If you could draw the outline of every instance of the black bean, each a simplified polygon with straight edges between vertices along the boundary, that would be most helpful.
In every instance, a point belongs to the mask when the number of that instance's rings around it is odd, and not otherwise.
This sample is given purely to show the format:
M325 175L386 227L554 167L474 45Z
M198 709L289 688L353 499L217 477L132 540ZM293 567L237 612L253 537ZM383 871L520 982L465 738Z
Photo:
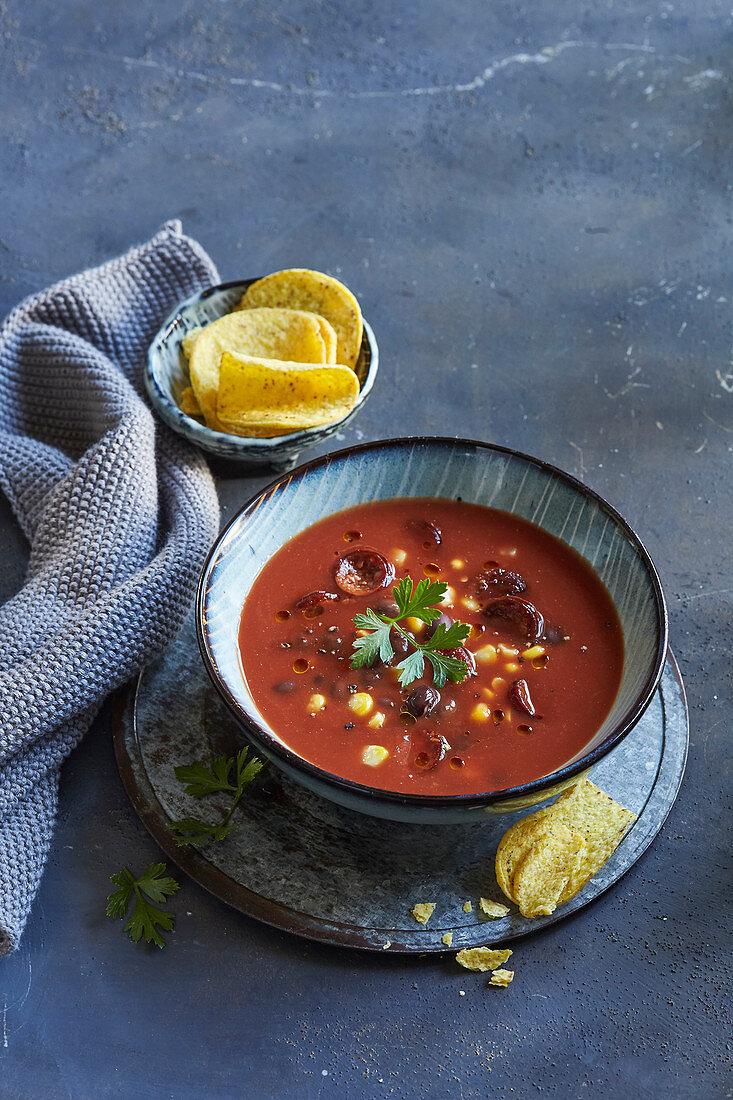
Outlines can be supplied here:
M273 691L280 693L285 694L292 692L295 689L296 685L293 681L283 681L274 685Z
M439 625L444 625L447 631L453 624L453 620L447 615L441 612L439 616L426 626L425 633L425 638L430 638L434 635Z
M430 714L440 702L441 697L439 691L430 685L418 685L410 694L405 701L402 709L417 719Z

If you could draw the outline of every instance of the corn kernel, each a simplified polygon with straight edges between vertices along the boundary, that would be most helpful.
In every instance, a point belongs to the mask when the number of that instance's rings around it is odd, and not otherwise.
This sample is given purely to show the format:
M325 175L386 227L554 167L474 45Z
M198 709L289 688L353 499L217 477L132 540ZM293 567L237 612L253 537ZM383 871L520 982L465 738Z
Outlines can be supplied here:
M405 623L406 627L414 634L418 634L424 630L425 626L424 622L421 620L411 616L411 617L406 618Z
M382 712L376 712L369 720L368 725L372 728L381 728L385 721L386 715Z
M453 569L458 570L465 568L465 562L464 560L457 558L452 559L450 564Z
M368 693L355 693L348 698L348 705L351 710L358 715L363 716L369 713L373 705L373 701L372 696Z
M489 718L491 711L487 704L479 702L473 708L470 715L471 720L476 721L485 721Z
M325 696L319 693L315 693L309 698L307 710L312 713L324 709L327 701Z
M488 644L483 646L474 652L474 657L479 664L494 664L497 660L497 653L496 648L492 645Z
M407 553L402 549L396 549L392 551L392 560L396 566L403 566L407 558Z
M485 687L481 689L486 698L491 699L495 699L495 693L490 689Z
M515 674L521 671L521 666L516 662L507 662L504 667L506 672L510 674Z
M369 745L364 748L362 755L362 762L366 765L375 767L383 763L389 757L389 752L385 747L378 745Z
M446 592L444 594L442 598L441 603L447 606L453 606L455 602L456 598L456 593L453 587L447 586Z
M517 553L517 548L506 548L508 549L503 549L499 552L503 555L511 558L516 557Z
M526 660L533 660L545 654L545 647L538 645L533 645L521 653L522 658Z
M481 606L478 601L471 597L463 597L460 602L464 607L470 611L477 612L481 610Z
M511 647L501 642L496 648L501 656L508 658L517 657L519 650L515 647Z
M497 676L492 679L490 687L497 693L502 687L504 687L506 682L502 676Z

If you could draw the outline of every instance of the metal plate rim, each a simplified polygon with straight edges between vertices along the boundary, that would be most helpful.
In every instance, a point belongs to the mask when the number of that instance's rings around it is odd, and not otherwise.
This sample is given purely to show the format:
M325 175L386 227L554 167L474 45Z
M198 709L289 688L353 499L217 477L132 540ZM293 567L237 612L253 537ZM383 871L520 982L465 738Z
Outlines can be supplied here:
M255 893L217 868L196 849L178 847L167 826L165 812L145 771L135 721L126 724L125 715L134 705L145 669L113 697L112 723L115 758L125 791L144 826L169 859L208 892L245 915L277 929L318 943L392 955L450 954L456 950L440 943L428 944L390 943L389 950L377 945L355 926L323 920ZM634 835L640 842L630 861L622 864L618 872L590 898L583 898L582 892L555 913L539 920L536 927L492 937L489 924L484 925L487 945L494 946L513 943L572 916L601 897L640 859L660 832L675 801L684 775L689 739L689 714L684 686L674 653L668 648L667 660L678 690L685 723L685 738L681 757L668 779L666 788L658 792L661 805L651 827L643 832L643 825L648 825L649 808L658 789L667 742L666 729L663 735L663 747L656 776L643 809L615 852L627 847ZM400 930L369 928L370 935L384 933L385 942ZM659 686L660 700L664 712L664 699Z

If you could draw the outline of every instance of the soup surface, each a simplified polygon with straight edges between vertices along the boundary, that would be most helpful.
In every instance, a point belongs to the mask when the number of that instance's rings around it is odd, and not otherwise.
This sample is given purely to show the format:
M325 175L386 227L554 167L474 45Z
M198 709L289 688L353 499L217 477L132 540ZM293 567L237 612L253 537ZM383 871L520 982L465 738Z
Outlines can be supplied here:
M371 503L330 516L294 537L271 558L255 581L242 611L239 640L243 673L260 712L282 741L302 758L335 775L387 790L435 795L476 794L515 786L544 776L571 760L591 739L610 710L620 683L623 660L623 635L612 599L592 569L575 551L527 521L491 508L442 499L409 499ZM395 626L389 631L395 657L355 670L350 663L358 633L352 617L369 609L394 618L393 587L400 577L447 582L448 590L438 608L446 617L471 627L467 641L450 655L465 661L469 674L462 682L436 687L429 660L423 677L401 688L396 665L415 649ZM434 628L410 619L398 624L418 642L425 642ZM375 588L355 594L343 589Z

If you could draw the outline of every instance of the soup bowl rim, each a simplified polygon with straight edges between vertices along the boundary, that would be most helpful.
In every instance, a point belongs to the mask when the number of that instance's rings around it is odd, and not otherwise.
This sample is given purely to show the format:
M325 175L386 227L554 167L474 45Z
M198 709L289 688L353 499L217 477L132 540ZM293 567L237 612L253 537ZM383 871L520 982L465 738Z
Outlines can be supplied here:
M461 437L431 436L409 436L360 443L314 458L275 478L249 498L220 531L205 560L198 583L195 608L196 633L205 668L214 686L227 706L255 744L290 770L300 774L307 784L317 784L322 794L331 788L360 800L369 799L416 809L469 809L493 806L505 802L539 802L584 773L617 746L636 725L653 699L664 670L668 644L668 615L660 578L645 545L628 522L604 497L567 472L543 460L513 448ZM215 557L223 541L245 513L282 483L306 478L310 470L372 450L416 445L463 446L514 457L538 467L547 474L557 477L597 505L613 520L636 551L650 580L657 617L654 660L650 672L635 699L601 743L561 768L538 778L512 787L484 792L445 795L393 791L346 778L311 763L271 734L244 711L217 668L209 645L206 616L207 597L211 589L207 584Z

